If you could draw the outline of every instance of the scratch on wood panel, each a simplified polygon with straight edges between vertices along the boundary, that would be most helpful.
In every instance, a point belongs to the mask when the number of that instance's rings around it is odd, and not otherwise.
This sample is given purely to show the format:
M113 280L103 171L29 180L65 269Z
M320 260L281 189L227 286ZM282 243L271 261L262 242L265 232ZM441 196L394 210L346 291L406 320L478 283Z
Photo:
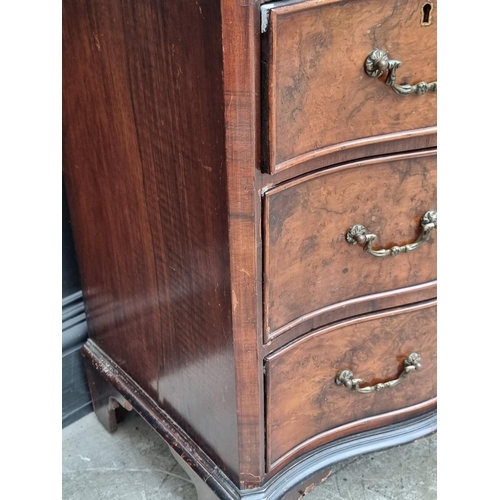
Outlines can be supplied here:
M205 19L202 11L201 7L197 1L195 0L195 2L198 7L200 14L203 19Z
M234 96L235 95L231 95L229 103L227 107L229 113L229 111L233 102Z
M236 266L239 271L245 274L249 277L251 276L249 272L250 271L248 271L245 269L239 268L241 267Z
M236 294L234 290L232 290L232 297L234 306L234 310L236 310L239 304Z
M98 35L97 34L93 34L94 41L98 51L101 52L101 47Z

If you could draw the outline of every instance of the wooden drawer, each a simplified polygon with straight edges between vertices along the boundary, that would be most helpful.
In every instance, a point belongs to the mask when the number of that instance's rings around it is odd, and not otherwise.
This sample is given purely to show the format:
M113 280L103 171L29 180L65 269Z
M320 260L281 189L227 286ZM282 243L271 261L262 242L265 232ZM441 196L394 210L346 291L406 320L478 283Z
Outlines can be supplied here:
M420 219L429 210L436 210L436 151L423 151L361 161L313 173L283 184L265 193L264 228L264 299L265 341L297 327L300 333L308 332L307 322L335 310L341 315L327 322L349 316L352 299L373 300L377 294L405 289L436 280L436 231L432 230L428 239L415 251L382 258L375 257L364 251L362 245L350 245L345 238L348 230L356 224L364 225L367 231L377 236L373 243L373 248L387 248L397 245L405 245L416 241L421 233Z
M334 439L407 418L435 407L436 385L436 313L435 300L425 303L348 320L312 333L270 355L266 361L268 470L276 470L299 455ZM355 377L363 380L360 388L397 379L403 370L405 358L415 352L421 356L421 369L410 373L397 386L365 394L356 392L336 383L336 375L344 370L351 370Z
M264 162L264 170L274 173L321 156L326 157L336 151L397 139L436 125L436 92L430 91L423 95L398 95L384 83L387 71L379 78L370 78L365 71L365 59L376 48L386 52L391 60L398 60L402 63L396 72L395 83L413 85L423 81L430 83L436 81L436 1L410 0L403 2L395 0L362 0L349 2L336 0L312 0L301 2L280 2L262 6L264 75L265 79L263 116L268 123L263 132L264 154L268 156Z

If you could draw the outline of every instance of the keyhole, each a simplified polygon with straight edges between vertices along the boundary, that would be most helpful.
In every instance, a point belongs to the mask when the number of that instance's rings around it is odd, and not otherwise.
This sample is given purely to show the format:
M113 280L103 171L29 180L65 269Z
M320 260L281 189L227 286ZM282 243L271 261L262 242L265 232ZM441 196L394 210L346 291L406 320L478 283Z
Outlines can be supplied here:
M427 26L431 24L432 22L432 16L433 4L431 3L427 3L423 5L422 10L422 20L421 22L422 26Z

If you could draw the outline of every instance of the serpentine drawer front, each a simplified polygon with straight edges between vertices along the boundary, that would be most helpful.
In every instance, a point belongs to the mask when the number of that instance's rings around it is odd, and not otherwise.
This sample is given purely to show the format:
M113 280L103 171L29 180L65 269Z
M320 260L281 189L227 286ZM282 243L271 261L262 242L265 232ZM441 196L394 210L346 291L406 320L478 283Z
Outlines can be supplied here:
M265 195L264 315L266 340L291 329L299 327L310 318L321 315L341 303L338 314L350 313L344 301L360 297L372 300L374 294L430 282L436 279L436 220L423 237L422 217L427 213L436 211L436 151L426 151L361 161L313 173L271 189Z
M335 150L388 139L388 135L436 126L436 1L411 0L403 2L387 0L364 0L347 2L342 0L276 2L263 7L262 28L264 32L263 69L267 83L264 89L267 104L263 111L268 127L263 131L264 153L268 156L263 168L271 173L288 168L316 156L326 155Z
M413 441L436 431L435 388L437 202L436 197L436 0L63 0L63 98L64 178L83 287L89 337L82 349L96 416L110 432L117 428L117 407L137 411L168 444L188 472L202 500L296 500L327 476L335 463L350 456Z
M416 413L424 411L435 404L436 388L436 309L434 300L425 303L348 320L312 333L302 338L269 356L266 363L268 460L269 469L277 469L297 456L331 440ZM351 372L361 391L366 387L367 393L357 392L354 385L337 379L346 372Z

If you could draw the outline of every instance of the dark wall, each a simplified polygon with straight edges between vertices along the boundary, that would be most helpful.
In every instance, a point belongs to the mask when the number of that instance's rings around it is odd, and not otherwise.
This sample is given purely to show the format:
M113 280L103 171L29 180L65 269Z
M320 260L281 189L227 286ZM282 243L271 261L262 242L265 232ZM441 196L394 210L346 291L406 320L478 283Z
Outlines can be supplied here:
M91 403L81 356L79 350L87 337L87 327L81 290L80 279L74 246L69 213L65 189L63 183L62 216L62 421L63 427L74 422L83 416L92 411Z
M62 213L62 297L65 298L81 290L80 280L78 267L76 259L71 227L70 218L65 188L63 182Z

